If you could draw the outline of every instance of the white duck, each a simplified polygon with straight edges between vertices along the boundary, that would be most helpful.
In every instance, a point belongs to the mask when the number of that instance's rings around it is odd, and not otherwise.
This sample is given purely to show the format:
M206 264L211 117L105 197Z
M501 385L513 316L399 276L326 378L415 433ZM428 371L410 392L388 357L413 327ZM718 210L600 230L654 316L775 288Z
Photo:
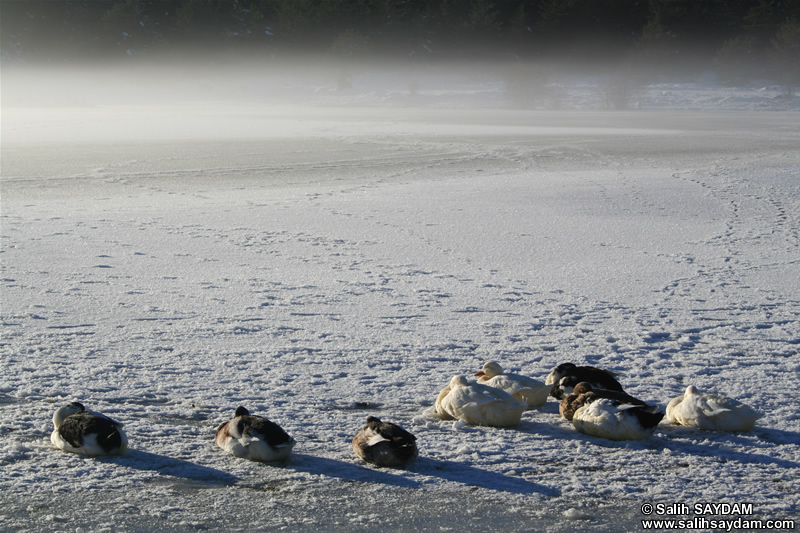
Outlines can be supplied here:
M481 371L473 375L480 376L478 383L501 389L510 394L517 399L526 403L529 408L539 407L546 403L551 387L537 380L522 375L505 373L500 364L494 361L484 363Z
M577 409L574 413L572 419L573 425L579 432L612 440L641 440L650 437L658 424L664 416L664 412L653 412L653 407L623 403L607 398L600 398Z
M123 453L127 447L128 441L121 424L104 415L87 411L81 403L73 402L56 410L53 416L54 430L51 435L51 441L54 446L64 451L90 456L111 455L117 455Z
M728 431L735 432L752 430L757 419L761 418L763 414L737 400L718 394L700 393L695 386L688 386L684 395L674 398L668 403L666 410L667 419L675 424L706 430Z
M444 389L437 400L437 411L441 410L450 417L462 420L468 424L501 427L515 426L519 423L527 404L513 397L504 391L497 388L475 383L470 384L464 376L458 375L452 377L447 394Z
M215 441L220 448L235 456L255 461L279 461L288 459L296 442L277 424L263 417L250 415L249 411L241 405L235 410L234 418L221 424L216 430Z
M451 386L449 382L445 387L442 388L437 397L432 414L435 416L444 420L452 420L453 418L445 409L442 403L444 399L448 396L451 390Z

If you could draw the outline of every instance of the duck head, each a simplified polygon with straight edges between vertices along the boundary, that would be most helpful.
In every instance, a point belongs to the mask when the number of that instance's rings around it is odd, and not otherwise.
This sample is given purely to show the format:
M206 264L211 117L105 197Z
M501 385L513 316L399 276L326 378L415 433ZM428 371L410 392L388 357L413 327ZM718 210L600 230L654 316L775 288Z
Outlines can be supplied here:
M450 385L451 390L460 387L464 387L470 385L466 377L462 375L456 375L451 378Z
M54 413L53 418L53 422L56 429L60 427L64 420L68 417L72 415L80 412L85 411L85 407L81 403L77 402L73 402L69 404L60 408Z
M498 375L503 375L504 371L500 364L494 361L484 363L482 370L474 374L474 376L486 376L487 378L491 378Z

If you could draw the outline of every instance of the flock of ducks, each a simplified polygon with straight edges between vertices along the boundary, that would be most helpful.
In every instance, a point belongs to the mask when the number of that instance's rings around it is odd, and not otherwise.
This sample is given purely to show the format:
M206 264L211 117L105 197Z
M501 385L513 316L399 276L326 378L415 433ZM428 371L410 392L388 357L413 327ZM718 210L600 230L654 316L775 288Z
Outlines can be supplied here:
M548 375L544 383L523 375L506 373L496 361L488 362L473 376L480 378L472 383L463 375L455 375L438 395L432 413L440 419L455 419L471 425L510 427L519 424L524 411L544 405L550 396L560 401L559 412L563 418L572 422L576 430L586 434L613 440L638 440L648 438L665 416L670 423L698 429L735 432L751 430L762 414L737 400L718 394L700 393L695 386L688 386L684 394L669 401L665 412L624 392L615 374L598 368L565 363L558 366ZM81 403L74 402L58 409L53 416L54 430L51 435L52 444L63 451L92 456L122 454L127 447L128 439L120 423L104 415L87 411ZM236 409L233 418L219 425L215 434L215 443L219 448L237 457L261 462L284 461L290 457L296 441L277 424L263 417L252 415L242 406ZM398 425L369 416L364 427L357 432L352 441L352 448L357 457L375 466L402 467L418 456L416 437Z

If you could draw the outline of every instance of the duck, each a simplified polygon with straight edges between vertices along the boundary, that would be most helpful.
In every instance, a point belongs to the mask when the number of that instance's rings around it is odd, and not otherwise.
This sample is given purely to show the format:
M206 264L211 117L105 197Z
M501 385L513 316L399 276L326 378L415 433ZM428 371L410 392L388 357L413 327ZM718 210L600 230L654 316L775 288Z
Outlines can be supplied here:
M440 390L434 405L432 413L436 417L445 420L453 420L454 418L445 408L443 404L444 399L448 396L451 390L450 382Z
M482 370L473 375L479 378L477 383L502 389L517 399L526 403L529 408L540 407L546 403L551 387L535 379L523 375L506 373L500 364L494 361L484 363Z
M620 374L615 373L595 367L589 366L578 366L573 363L568 362L559 365L546 377L545 384L552 385L556 383L562 378L569 375L582 376L586 377L582 381L604 380L610 378L614 378Z
M390 422L384 422L373 416L368 416L364 427L356 433L352 441L353 450L358 457L366 462L377 466L394 467L402 467L418 456L418 452L415 436L398 425Z
M82 403L73 402L56 410L53 416L54 429L50 438L53 445L57 448L67 452L90 456L120 455L127 449L128 439L122 424L102 414L87 411Z
M628 440L642 440L650 437L664 416L664 412L653 412L651 407L623 403L607 398L599 398L575 410L572 420L574 428L582 433L615 441Z
M591 391L591 386L585 382L581 382L580 384L576 385L572 393L564 397L559 404L559 412L562 418L572 422L574 412L578 409L582 407L587 403L588 397L584 396L584 394Z
M560 365L549 374L546 380L546 384L552 384L550 395L559 401L572 392L573 387L581 382L587 382L591 384L594 389L598 389L613 390L622 392L624 390L620 383L615 379L616 374L598 368L587 366L577 366L571 363L565 363Z
M450 418L461 420L471 425L478 425L498 427L508 427L518 425L522 415L527 407L526 403L515 398L503 390L478 383L469 383L466 377L462 375L456 375L451 379L448 392L442 398L442 392L437 400L437 408L447 413Z
M601 389L594 389L590 383L586 382L581 382L575 386L573 392L562 399L559 405L559 412L564 419L571 421L575 412L580 408L592 402L602 398L609 399L620 404L627 404L648 407L654 412L658 411L658 406L652 406L643 401L624 392Z
M735 399L720 394L702 393L693 384L686 388L684 395L676 397L669 401L666 408L667 420L674 424L705 430L710 430L736 432L743 432L752 430L756 421L764 415L751 407Z
M215 435L215 443L223 450L237 457L263 462L284 461L289 458L296 441L277 424L263 417L251 415L245 407L239 406L236 410L232 419L219 425Z

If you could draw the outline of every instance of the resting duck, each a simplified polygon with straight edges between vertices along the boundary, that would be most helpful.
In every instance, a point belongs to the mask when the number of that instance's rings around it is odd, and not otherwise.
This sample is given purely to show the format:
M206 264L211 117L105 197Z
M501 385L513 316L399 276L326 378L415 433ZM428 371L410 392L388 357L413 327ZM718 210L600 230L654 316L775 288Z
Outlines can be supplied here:
M641 440L650 437L664 416L664 412L652 412L653 407L622 403L606 398L600 398L575 410L572 420L574 426L579 432L612 440Z
M529 408L538 407L545 404L551 388L537 380L518 374L507 374L497 362L491 361L484 364L481 371L473 375L480 376L477 383L501 389L510 394L517 399L526 403Z
M64 451L89 456L116 455L123 453L127 447L128 441L121 424L104 415L90 412L80 402L73 402L56 410L53 416L54 430L51 435L51 441L54 446Z
M603 389L607 390L624 391L619 382L615 378L616 374L597 368L589 366L577 366L571 363L565 363L556 367L548 376L546 380L546 384L552 384L550 395L559 400L570 394L575 386L581 382L587 382L591 384L594 389Z
M221 424L216 430L215 441L220 448L235 456L251 460L268 462L285 460L289 458L296 441L277 424L263 417L250 415L249 411L241 405L235 410L234 418Z
M556 383L562 378L569 375L580 376L588 378L581 381L607 380L609 377L614 382L616 382L615 378L618 374L591 366L577 366L572 363L561 363L546 377L545 384L552 385Z
M650 406L645 402L630 395L624 392L601 389L595 389L587 382L581 382L575 386L573 392L562 399L559 406L560 415L567 420L571 421L575 412L580 408L592 402L602 398L609 399L620 404L626 404L650 407L653 413L658 410L658 406Z
M513 397L504 391L497 388L475 383L470 384L464 376L458 375L452 378L449 386L449 390L443 397L444 389L437 400L437 411L440 409L450 417L462 420L468 424L502 427L514 426L519 423L527 404Z
M377 466L400 467L417 457L418 451L416 444L416 437L398 425L388 422L383 422L376 417L370 416L366 420L366 424L354 437L352 441L353 450L358 457L367 462Z
M752 430L757 419L761 418L763 414L737 400L718 394L700 393L695 386L688 386L684 395L671 399L666 408L667 419L675 424L706 430L728 431L735 432Z
M450 382L444 387L442 388L438 395L434 405L433 415L444 420L452 420L453 418L445 408L443 404L444 399L448 396L451 390Z

